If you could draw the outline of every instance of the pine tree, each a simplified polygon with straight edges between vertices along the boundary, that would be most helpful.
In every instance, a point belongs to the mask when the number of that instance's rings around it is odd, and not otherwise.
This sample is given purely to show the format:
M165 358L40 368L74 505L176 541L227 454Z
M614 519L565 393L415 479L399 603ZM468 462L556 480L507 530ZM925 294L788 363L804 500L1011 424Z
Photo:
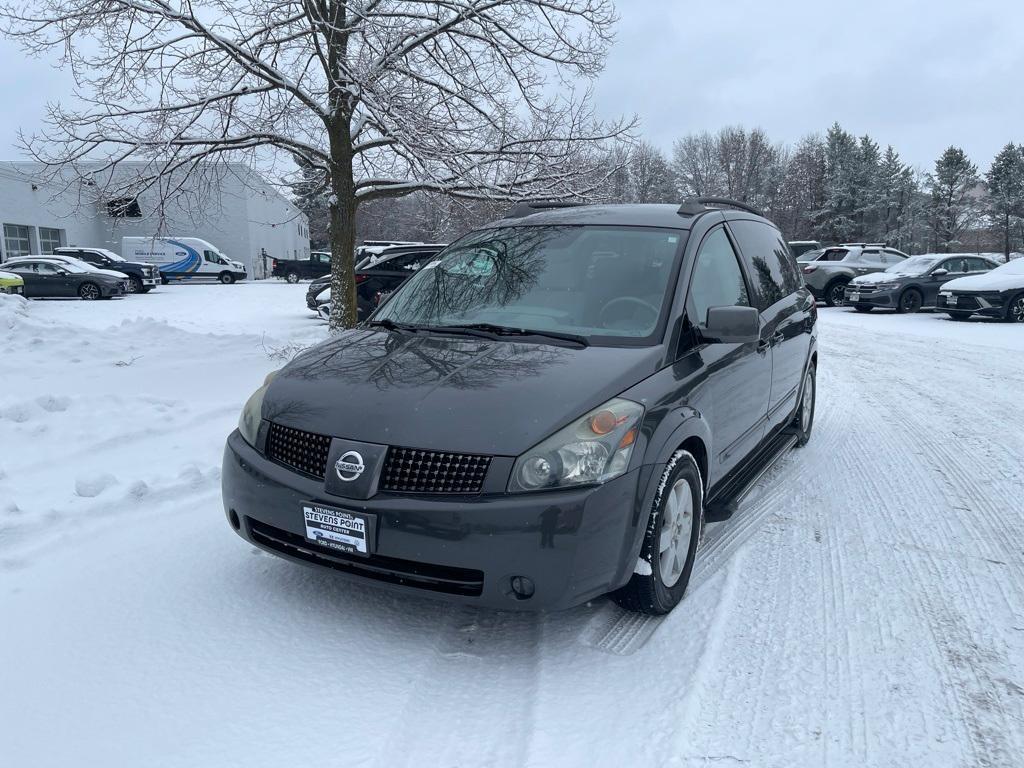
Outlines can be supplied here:
M985 201L986 210L1003 240L1004 253L1008 259L1012 249L1012 244L1015 221L1024 215L1024 146L1018 147L1011 142L996 155L986 176L987 190Z
M931 195L930 210L935 247L936 251L949 253L954 246L960 245L959 236L977 220L978 210L977 188L980 182L976 165L972 163L961 148L950 146L936 162L934 173L928 176L928 189Z
M825 151L825 180L823 205L817 216L819 234L823 239L837 241L848 241L854 238L857 230L856 212L858 197L858 177L861 171L860 148L857 139L836 123L827 132Z
M881 236L880 225L880 153L879 144L866 135L859 139L853 198L854 216L857 225L853 236L859 240L878 240Z

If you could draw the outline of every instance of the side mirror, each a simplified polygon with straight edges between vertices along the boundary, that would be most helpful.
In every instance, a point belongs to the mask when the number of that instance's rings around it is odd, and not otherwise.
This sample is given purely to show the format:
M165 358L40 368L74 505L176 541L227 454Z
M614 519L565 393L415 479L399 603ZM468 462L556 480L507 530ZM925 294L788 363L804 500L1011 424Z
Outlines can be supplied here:
M701 339L708 343L746 343L757 342L760 338L760 317L759 312L755 307L735 306L723 306L708 308L705 327L700 330Z
M948 270L944 268L940 268L933 271L932 274L933 276L940 277L945 276L949 274Z

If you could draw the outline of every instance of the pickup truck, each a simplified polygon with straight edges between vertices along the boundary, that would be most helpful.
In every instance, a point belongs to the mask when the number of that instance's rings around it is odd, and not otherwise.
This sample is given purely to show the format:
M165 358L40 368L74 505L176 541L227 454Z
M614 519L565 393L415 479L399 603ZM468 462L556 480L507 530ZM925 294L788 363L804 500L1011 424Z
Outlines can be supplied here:
M329 274L331 254L327 252L314 251L307 257L296 259L273 259L271 272L272 276L285 279L288 283L296 283L302 279L310 279Z

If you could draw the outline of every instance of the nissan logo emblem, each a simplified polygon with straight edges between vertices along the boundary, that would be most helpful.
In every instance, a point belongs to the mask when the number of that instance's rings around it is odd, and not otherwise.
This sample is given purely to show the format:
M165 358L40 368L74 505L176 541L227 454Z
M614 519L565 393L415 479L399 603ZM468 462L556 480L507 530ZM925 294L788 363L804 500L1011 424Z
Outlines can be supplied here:
M335 463L335 470L340 480L347 482L353 481L360 477L365 468L363 458L360 453L353 451L348 451L341 456Z

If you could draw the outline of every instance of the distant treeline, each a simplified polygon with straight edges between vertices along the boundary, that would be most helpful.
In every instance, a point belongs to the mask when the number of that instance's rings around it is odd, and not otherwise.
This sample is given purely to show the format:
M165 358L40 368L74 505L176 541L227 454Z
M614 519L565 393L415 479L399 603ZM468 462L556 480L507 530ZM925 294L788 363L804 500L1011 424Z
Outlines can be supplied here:
M730 197L759 207L783 229L789 239L812 239L830 242L886 242L909 253L964 251L1013 251L1024 245L1024 145L1003 147L984 176L961 148L949 146L928 171L909 166L891 145L884 149L870 136L855 137L835 123L824 136L810 135L792 146L771 141L763 130L732 127L689 135L675 141L670 157L653 145L643 141L618 147L611 167L617 169L595 192L594 198L615 202L677 202L693 196ZM362 209L359 226L361 237L437 241L446 241L507 210L509 203L455 201L426 193L400 199L375 202ZM314 248L326 245L327 210L320 199L298 197L310 217Z

